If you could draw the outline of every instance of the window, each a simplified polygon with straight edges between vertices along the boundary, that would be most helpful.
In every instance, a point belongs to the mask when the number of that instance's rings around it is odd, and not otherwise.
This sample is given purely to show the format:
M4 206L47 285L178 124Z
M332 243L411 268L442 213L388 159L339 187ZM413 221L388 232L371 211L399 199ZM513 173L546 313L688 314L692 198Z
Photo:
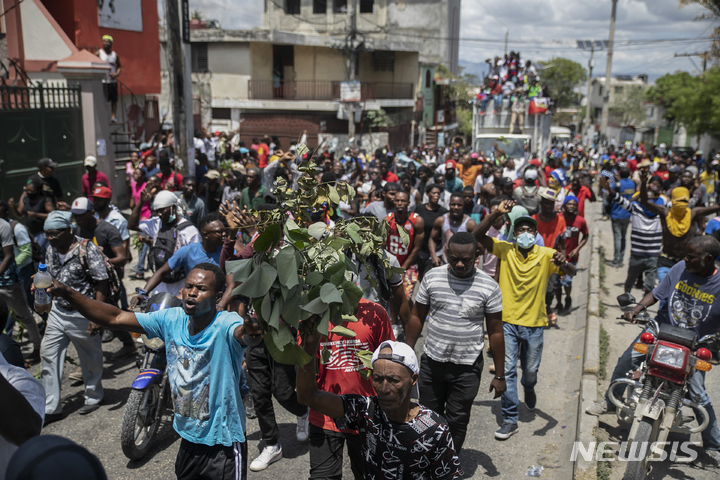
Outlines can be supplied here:
M289 15L298 15L301 13L300 10L300 0L285 0L285 13Z
M373 67L375 71L394 71L394 52L388 51L373 51L372 54L372 59Z
M191 71L195 73L203 73L209 71L208 64L208 52L207 43L191 43Z
M360 13L368 13L372 14L373 12L374 0L360 0L359 5Z
M615 86L614 89L614 93L617 94L622 94L623 92L623 86Z
M431 88L432 84L432 79L431 72L428 68L428 70L426 70L425 79L425 88L427 89Z
M316 14L326 14L327 12L327 0L313 0L313 13Z
M213 119L222 120L231 120L231 108L212 108L212 115Z
M333 13L346 13L347 5L347 0L333 0Z

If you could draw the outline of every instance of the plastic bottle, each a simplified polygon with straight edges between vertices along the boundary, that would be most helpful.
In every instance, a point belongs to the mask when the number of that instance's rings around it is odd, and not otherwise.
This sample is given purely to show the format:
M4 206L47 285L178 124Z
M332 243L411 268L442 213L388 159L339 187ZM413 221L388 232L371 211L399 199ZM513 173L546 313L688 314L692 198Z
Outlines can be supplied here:
M35 306L35 310L39 313L50 312L52 299L50 293L49 295L46 289L52 285L52 277L48 271L47 273L47 266L44 264L39 264L38 271L35 275L33 281L35 288L34 296Z

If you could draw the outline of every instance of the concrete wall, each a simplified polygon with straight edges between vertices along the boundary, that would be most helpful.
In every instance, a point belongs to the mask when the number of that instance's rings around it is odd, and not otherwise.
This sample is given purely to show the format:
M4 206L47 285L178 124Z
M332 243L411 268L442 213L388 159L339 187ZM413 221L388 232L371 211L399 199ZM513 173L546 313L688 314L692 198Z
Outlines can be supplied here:
M27 60L60 60L68 57L74 53L68 46L45 16L37 4L30 0L27 0L19 5L22 21L22 36L25 58Z
M273 53L271 44L263 43L257 43L253 42L250 45L252 72L253 79L262 80L272 80Z

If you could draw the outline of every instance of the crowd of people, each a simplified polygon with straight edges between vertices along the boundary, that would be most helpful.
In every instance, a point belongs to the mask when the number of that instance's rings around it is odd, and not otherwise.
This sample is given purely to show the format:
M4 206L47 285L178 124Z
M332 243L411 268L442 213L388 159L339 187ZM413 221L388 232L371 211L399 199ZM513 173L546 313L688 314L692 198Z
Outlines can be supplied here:
M210 478L225 472L259 471L282 459L282 447L272 399L297 417L296 439L310 442L310 478L340 478L345 442L355 478L458 478L463 474L458 455L464 446L473 405L485 367L493 376L489 389L499 398L503 421L493 436L502 442L518 432L519 409L535 409L545 333L573 310L572 285L580 255L589 238L585 204L600 199L615 236L614 269L623 266L627 226L633 224L626 292L638 285L649 295L670 295L681 274L698 275L684 260L694 252L720 254L720 216L706 223L706 216L720 209L715 197L719 160L701 153L686 159L658 147L628 144L609 148L585 148L577 141L558 143L538 157L527 145L523 158L508 158L500 141L489 152L475 151L458 143L444 147L424 145L398 152L383 147L370 152L359 149L306 148L306 136L284 148L278 137L253 138L247 146L236 133L197 131L195 176L177 173L170 135L140 146L125 167L131 211L127 219L112 202L112 187L92 156L86 157L81 196L66 205L52 159L41 159L18 201L0 202L0 323L4 328L3 345L11 345L15 322L23 325L33 350L14 360L21 369L41 360L41 384L27 381L28 417L48 423L65 418L61 388L65 353L72 342L81 365L70 377L85 384L83 415L94 413L103 401L103 343L117 337L123 347L112 355L113 361L137 353L136 332L163 339L168 348L168 369L176 410L173 427L182 438L176 464L177 478ZM276 362L262 338L250 300L232 293L236 283L225 262L252 257L259 230L249 210L274 209L278 179L297 190L302 162L314 162L320 183L348 182L357 195L323 214L329 229L336 220L371 215L390 224L383 256L404 271L371 287L361 266L357 282L363 291L351 340L331 332L323 338L313 327L316 317L301 323L306 353L319 360L321 349L329 351L329 360L297 368ZM30 280L40 262L54 278L50 312L34 315ZM160 291L181 297L184 307L149 313L133 313L139 299ZM257 418L264 449L249 462L245 420ZM367 379L355 373L368 368L353 355L357 349L374 351L372 375ZM704 440L707 451L720 450L715 414ZM717 328L720 317L709 312L704 321L680 323L684 328ZM520 59L511 55L506 75L521 78ZM128 297L123 277L147 282ZM20 446L24 438L8 437L0 420L0 434L9 445ZM703 284L714 293L717 273L711 273ZM679 323L676 303L671 303L668 321ZM601 415L611 406L601 401L590 412ZM135 251L139 259L133 272L128 270ZM424 330L422 355L414 353ZM699 246L689 241L697 236L708 239ZM45 408L35 405L41 388Z

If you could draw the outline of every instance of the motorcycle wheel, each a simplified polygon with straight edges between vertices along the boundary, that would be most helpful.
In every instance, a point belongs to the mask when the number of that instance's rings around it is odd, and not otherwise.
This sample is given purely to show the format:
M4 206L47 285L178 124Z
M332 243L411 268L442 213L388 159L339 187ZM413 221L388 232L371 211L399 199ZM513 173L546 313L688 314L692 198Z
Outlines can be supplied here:
M631 461L627 462L625 473L622 480L644 480L649 471L649 467L647 459L651 454L651 437L654 423L644 417L638 426L634 442L646 446L645 457L641 460ZM629 446L628 448L633 448Z
M153 384L145 390L133 390L128 398L123 417L121 432L121 445L124 455L132 460L138 460L148 453L152 440L158 429L160 423L161 412L158 412L158 403L160 391L158 384Z

